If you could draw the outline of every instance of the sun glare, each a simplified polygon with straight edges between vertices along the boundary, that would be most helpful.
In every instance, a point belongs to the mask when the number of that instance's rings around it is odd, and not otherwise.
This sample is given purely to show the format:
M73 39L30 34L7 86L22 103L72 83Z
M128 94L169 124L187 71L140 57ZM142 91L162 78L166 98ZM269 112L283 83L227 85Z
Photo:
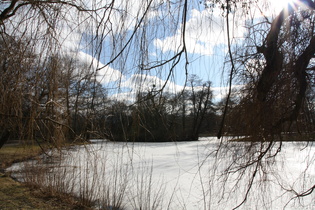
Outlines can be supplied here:
M289 5L293 5L296 0L270 0L271 6L272 4L276 11L277 10L281 10L288 7Z

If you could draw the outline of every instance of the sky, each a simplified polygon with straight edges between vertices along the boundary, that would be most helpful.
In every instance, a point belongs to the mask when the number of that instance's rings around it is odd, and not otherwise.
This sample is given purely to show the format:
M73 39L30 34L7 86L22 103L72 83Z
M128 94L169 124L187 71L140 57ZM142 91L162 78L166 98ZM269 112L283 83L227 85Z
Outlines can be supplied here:
M118 59L123 60L123 64L110 65L105 68L101 68L110 60L110 53L106 52L108 48L105 46L97 59L90 55L93 53L84 50L80 51L80 57L95 60L95 64L100 69L97 73L100 82L105 85L110 85L118 87L117 91L112 93L112 96L121 99L125 99L134 97L139 88L144 91L152 90L153 84L157 90L163 87L169 75L170 69L173 70L166 85L164 90L171 92L177 92L182 90L187 79L186 75L196 74L205 82L211 80L215 98L213 100L218 101L226 95L229 69L225 61L227 57L227 32L226 19L222 14L222 10L218 8L208 9L197 1L189 5L185 27L185 41L187 54L183 54L179 62L176 67L172 69L172 62L163 66L146 71L139 70L139 60L144 59L145 68L147 66L158 64L170 58L180 51L183 41L183 26L181 16L181 12L178 12L178 5L172 5L158 1L154 1L151 6L158 8L152 12L144 22L149 26L138 35L140 39L130 44L131 48L126 49L127 54ZM232 44L240 44L243 39L246 32L245 25L246 18L260 18L263 10L264 16L273 17L289 2L284 0L272 1L259 5L259 11L254 4L245 19L244 12L240 10L229 16L229 25L231 40ZM130 37L135 25L143 13L137 14L140 9L148 5L144 5L134 0L127 3L123 2L116 4L121 8L128 8L128 15L122 19L118 14L114 15L113 22L115 35L113 35L116 39ZM116 27L125 22L123 28ZM147 57L143 58L141 53L146 53ZM189 62L185 70L185 65L186 61ZM114 42L104 42L109 45ZM265 5L271 5L269 8Z
M227 22L221 9L214 7L208 8L200 1L188 1L187 18L183 19L183 1L171 1L153 0L150 5L145 1L131 0L127 1L121 0L114 1L114 5L108 5L109 0L97 0L95 1L86 1L88 7L104 7L92 16L72 10L63 11L62 15L65 20L54 23L55 29L54 36L57 37L60 52L67 56L75 58L77 62L85 64L91 67L91 71L95 72L97 79L104 87L108 88L110 96L122 100L132 100L138 90L147 91L152 90L153 84L156 89L164 87L167 92L177 92L182 90L188 75L197 74L204 82L211 81L216 102L226 95L229 67L226 62L227 54ZM242 10L235 10L229 17L229 28L232 45L241 44L246 32L245 26L246 20L261 18L263 14L268 17L273 18L290 0L262 0L256 5L252 5L246 16ZM49 29L41 24L40 20L32 25L27 22L18 21L26 15L32 14L23 14L16 16L12 24L19 23L20 32L30 30L30 36L40 37L45 35ZM171 58L183 48L183 31L185 31L186 54L182 54L175 68L172 68L173 61L160 66L160 64ZM126 43L127 45L122 54L112 63L108 64L119 52ZM142 70L156 65L159 67L148 70ZM147 14L144 8L151 7ZM115 10L109 10L106 6L111 6ZM134 28L137 28L137 33L133 34ZM141 19L145 13L145 18ZM36 39L39 43L41 39Z

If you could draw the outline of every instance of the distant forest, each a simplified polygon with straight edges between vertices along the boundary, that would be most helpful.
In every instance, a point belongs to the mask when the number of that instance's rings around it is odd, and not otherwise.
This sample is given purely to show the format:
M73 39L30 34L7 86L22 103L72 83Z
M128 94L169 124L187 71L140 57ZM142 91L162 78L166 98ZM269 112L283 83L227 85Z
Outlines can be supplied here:
M211 82L204 82L195 75L191 75L187 81L186 88L175 94L155 90L154 83L151 89L146 92L139 92L134 101L116 100L110 99L106 89L96 80L94 75L88 70L88 66L82 65L79 61L75 61L70 58L57 56L51 57L42 62L39 57L32 53L25 42L18 42L12 37L1 38L0 49L1 92L1 98L4 103L1 104L2 122L2 129L9 133L9 139L13 139L46 141L55 144L65 141L75 140L84 141L93 138L104 138L114 141L139 141L143 142L162 141L187 141L198 140L199 135L215 135L220 120L218 106L213 103L213 94L211 88ZM37 65L41 62L40 69Z

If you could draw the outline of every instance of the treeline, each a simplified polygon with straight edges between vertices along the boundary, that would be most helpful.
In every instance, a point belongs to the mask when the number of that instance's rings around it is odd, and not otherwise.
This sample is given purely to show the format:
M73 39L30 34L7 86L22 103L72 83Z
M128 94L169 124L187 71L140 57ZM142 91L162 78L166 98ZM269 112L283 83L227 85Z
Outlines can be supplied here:
M47 48L47 55L43 54L37 54L37 50L31 41L20 39L2 34L0 38L0 114L1 118L0 123L1 146L8 139L45 141L56 145L69 140L74 141L86 139L92 130L89 125L92 118L105 102L107 100L106 91L96 79L95 73L90 71L90 66L72 57L62 55L58 53L52 54L53 49Z
M91 65L74 58L56 53L52 55L46 56L37 54L35 49L31 46L31 42L3 35L0 39L0 113L1 117L0 124L0 132L2 143L9 139L45 141L57 145L66 141L81 141L93 138L106 138L116 141L172 141L197 140L201 133L209 134L214 133L218 124L218 117L212 101L213 97L210 82L203 82L196 76L191 76L188 81L186 89L175 94L167 93L155 89L153 84L151 91L139 92L133 102L120 100L114 100L109 97L107 91L97 79L96 72L91 70Z
M2 35L0 42L0 132L1 147L7 140L13 140L47 142L57 146L64 142L71 141L84 141L94 138L104 138L114 141L150 142L161 141L195 141L202 135L216 135L221 125L222 115L226 106L226 98L214 105L211 83L203 81L195 75L190 75L185 86L185 90L174 93L169 93L158 90L153 83L151 90L139 91L133 101L111 99L106 89L97 79L96 71L92 70L92 65L72 57L56 53L48 56L37 54L31 42ZM256 123L258 119L253 113L251 118L245 117L250 112L255 113L256 105L247 96L251 94L235 91L239 94L229 98L223 129L223 135L237 135L241 136L250 135L254 129L258 127ZM314 107L304 106L298 121L293 123L284 123L277 127L281 132L313 133L314 123L307 118L314 113ZM269 131L275 129L266 129L266 135L274 135ZM282 114L283 110L271 115L276 118L278 113ZM267 127L275 127L272 123L264 125ZM266 118L271 113L266 113Z
M124 139L130 141L189 141L198 140L199 134L214 134L217 127L219 118L216 114L212 101L211 83L207 82L195 88L199 90L194 90L194 86L189 87L192 89L175 94L156 92L153 90L146 93L139 93L135 102L131 107L121 102L114 105L112 112L107 115L106 123L108 128L107 138L117 141Z

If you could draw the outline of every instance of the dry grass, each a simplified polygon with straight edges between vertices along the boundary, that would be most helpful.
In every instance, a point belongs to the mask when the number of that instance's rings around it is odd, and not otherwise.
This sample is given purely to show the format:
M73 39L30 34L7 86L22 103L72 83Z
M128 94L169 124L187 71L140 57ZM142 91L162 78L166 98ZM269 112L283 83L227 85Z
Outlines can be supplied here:
M0 209L72 209L77 208L73 204L65 202L60 201L57 197L51 197L39 191L26 187L25 185L15 181L13 179L2 173L0 175Z
M29 159L38 155L42 152L42 149L37 145L6 145L0 149L0 166L2 170L7 167L11 165L12 163L19 162L24 160Z
M12 179L7 173L4 173L4 169L9 166L13 163L29 159L34 157L40 154L42 150L39 146L35 145L6 145L0 149L0 191L0 209L85 209L79 206L74 198L67 196L63 196L63 200L60 196L53 196L38 189L29 187Z

